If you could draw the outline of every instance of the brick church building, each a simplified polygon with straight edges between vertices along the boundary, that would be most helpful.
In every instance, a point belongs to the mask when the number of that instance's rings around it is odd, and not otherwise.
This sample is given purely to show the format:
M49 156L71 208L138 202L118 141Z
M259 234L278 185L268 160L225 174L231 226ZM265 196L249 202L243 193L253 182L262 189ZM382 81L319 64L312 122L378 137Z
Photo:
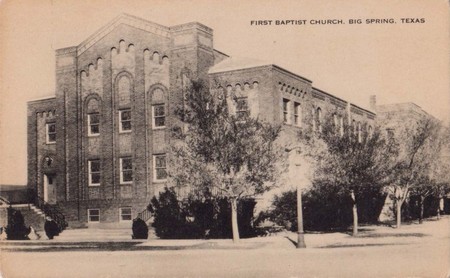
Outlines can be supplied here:
M278 66L251 60L232 58L213 48L213 29L196 22L168 27L128 15L121 15L78 45L56 50L56 89L53 97L28 102L28 185L44 202L59 208L71 226L97 224L126 225L146 208L151 198L164 188L166 182L167 160L171 145L169 131L176 118L174 110L183 100L183 93L190 79L201 78L208 79L212 90L223 90L229 101L229 105L235 113L249 111L251 115L270 122L284 124L286 129L296 129L308 126L320 130L323 119L332 119L341 126L346 120L360 133L370 131L374 125L375 114L312 86L312 81Z

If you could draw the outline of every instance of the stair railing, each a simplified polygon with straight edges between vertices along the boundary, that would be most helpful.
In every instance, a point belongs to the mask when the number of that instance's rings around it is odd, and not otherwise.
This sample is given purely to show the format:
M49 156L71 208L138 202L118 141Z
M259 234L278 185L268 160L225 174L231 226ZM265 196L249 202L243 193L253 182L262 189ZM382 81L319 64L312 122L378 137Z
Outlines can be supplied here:
M68 226L68 223L66 222L64 214L54 205L50 204L46 202L33 191L30 191L30 199L35 206L44 212L45 215L50 218L56 222L61 232L62 231Z
M152 214L146 207L142 212L138 213L137 218L138 218L142 219L145 223L146 222L152 217Z

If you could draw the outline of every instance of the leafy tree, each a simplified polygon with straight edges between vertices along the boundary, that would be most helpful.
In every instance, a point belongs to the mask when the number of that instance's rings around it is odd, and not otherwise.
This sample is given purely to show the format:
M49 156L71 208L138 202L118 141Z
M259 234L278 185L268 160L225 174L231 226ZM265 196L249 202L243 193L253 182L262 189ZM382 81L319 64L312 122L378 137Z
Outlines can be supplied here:
M430 175L432 180L434 181L433 185L433 191L432 195L438 200L437 215L438 219L440 216L441 210L443 210L444 197L450 193L450 128L448 127L441 126L440 131L438 135L440 147L439 150L440 152L434 160L432 166Z
M275 179L279 174L282 168L278 162L286 154L275 142L280 132L280 127L276 127L251 117L248 112L231 113L232 107L228 107L228 103L236 102L244 108L246 104L245 100L239 100L223 92L212 93L207 83L203 81L193 81L185 96L184 106L179 108L177 112L185 126L176 130L175 137L180 139L173 149L173 157L169 174L172 183L177 186L191 186L199 194L212 194L217 197L226 198L231 204L233 242L239 242L239 233L237 217L237 205L240 200L251 198L268 190L274 186Z
M433 164L440 152L440 144L438 141L438 136L440 127L440 123L431 117L422 117L415 121L406 121L403 125L399 126L393 139L399 141L399 153L396 159L396 164L394 169L395 179L392 186L390 187L395 199L396 207L396 212L397 228L401 227L401 209L403 204L411 192L415 192L424 199L433 192L433 188L430 182L430 171L435 167Z
M314 183L325 184L338 190L337 194L343 194L349 197L352 203L353 225L353 235L358 234L358 206L360 202L365 201L364 197L369 192L381 192L384 187L389 184L389 180L392 163L392 157L396 155L396 146L394 142L383 137L378 128L370 133L363 127L358 131L356 126L344 123L342 127L339 127L331 121L326 121L326 123L322 128L318 130L317 138L311 137L304 141L309 148L318 148L315 146L320 146L325 149L317 153L321 153L315 166ZM317 144L316 141L322 141L322 144Z

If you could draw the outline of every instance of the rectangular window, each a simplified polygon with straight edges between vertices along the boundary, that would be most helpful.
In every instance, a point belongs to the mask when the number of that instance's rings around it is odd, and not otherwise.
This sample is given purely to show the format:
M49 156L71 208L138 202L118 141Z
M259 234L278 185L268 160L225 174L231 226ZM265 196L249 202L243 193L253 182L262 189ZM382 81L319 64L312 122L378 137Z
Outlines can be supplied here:
M88 114L88 136L94 136L99 135L100 131L99 129L100 123L100 118L99 113L90 113L92 114Z
M122 184L131 183L133 180L133 171L132 158L120 158L120 183Z
M88 222L100 222L100 210L98 209L88 209Z
M123 133L128 132L130 132L132 127L131 120L131 111L130 109L126 109L124 110L120 110L119 113L120 123L119 128L119 132Z
M46 126L46 143L48 144L52 144L56 143L56 123L47 123Z
M131 221L132 219L132 211L131 207L124 207L120 208L120 219L118 219L122 222L123 221Z
M301 108L300 103L294 102L294 124L297 126L301 126Z
M248 117L248 98L246 97L241 97L236 100L236 115L238 119L245 118L247 115Z
M387 134L387 138L389 139L393 139L394 137L394 129L392 128L387 128L386 130Z
M89 160L88 163L88 172L89 170L88 176L89 182L89 186L99 186L100 184L101 175L100 168L100 160Z
M154 173L154 180L157 181L162 181L167 179L167 172L166 159L166 155L164 154L160 155L154 155L153 159Z
M158 104L160 105L155 105L152 107L153 111L153 128L161 128L165 127L165 120L166 116L165 109L165 105L163 104Z
M289 110L290 101L286 99L283 99L283 108L282 106L283 112L283 122L286 124L290 124L290 108Z

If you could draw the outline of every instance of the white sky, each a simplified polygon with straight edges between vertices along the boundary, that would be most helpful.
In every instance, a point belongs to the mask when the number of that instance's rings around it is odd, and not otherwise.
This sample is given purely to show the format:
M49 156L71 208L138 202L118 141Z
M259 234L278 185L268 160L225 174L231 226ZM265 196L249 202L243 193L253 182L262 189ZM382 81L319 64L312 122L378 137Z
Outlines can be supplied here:
M376 94L379 104L402 102L414 102L430 113L443 120L450 119L449 75L449 6L447 0L383 0L363 1L359 0L241 1L155 1L149 0L141 1L95 0L87 1L67 0L63 1L35 0L5 0L0 2L0 168L0 184L26 184L26 101L54 94L55 74L55 64L54 51L59 48L77 45L121 13L127 13L167 26L194 21L200 22L214 29L214 40L215 48L232 56L241 56L270 61L313 81L314 86L368 109L369 95ZM304 19L343 19L346 25L250 26L250 20L271 20ZM395 18L396 24L349 25L348 19ZM425 18L425 24L401 24L400 18Z

